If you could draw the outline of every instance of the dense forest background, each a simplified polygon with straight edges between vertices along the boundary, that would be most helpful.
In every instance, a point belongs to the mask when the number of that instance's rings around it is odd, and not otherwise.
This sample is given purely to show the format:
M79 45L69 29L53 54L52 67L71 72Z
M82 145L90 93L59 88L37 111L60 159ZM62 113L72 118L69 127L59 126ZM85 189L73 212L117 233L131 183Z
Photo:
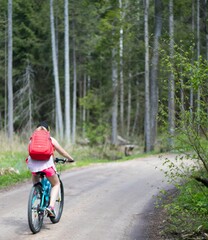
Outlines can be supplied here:
M146 151L152 151L166 132L173 136L178 124L175 120L180 120L182 110L187 109L192 113L201 111L203 106L199 104L202 97L202 89L206 90L206 82L201 82L195 88L191 88L188 75L183 74L183 60L185 55L186 62L191 64L208 59L207 4L207 0L185 0L181 1L165 0L83 0L79 1L55 0L46 1L38 0L0 0L0 129L6 133L11 140L14 133L31 132L32 128L41 120L47 120L58 136L73 144L82 139L88 139L91 145L109 142L113 144L118 144L120 136L130 142L143 145ZM189 67L190 76L196 76ZM160 111L167 109L167 116ZM199 79L201 73L196 71ZM169 137L168 144L172 144Z

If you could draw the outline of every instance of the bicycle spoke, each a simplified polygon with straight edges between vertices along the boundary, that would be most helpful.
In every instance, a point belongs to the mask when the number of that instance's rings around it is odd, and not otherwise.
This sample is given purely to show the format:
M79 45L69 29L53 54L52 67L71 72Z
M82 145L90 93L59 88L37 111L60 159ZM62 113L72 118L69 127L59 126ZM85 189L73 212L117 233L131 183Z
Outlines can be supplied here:
M42 226L44 214L43 210L40 209L42 195L40 186L34 186L31 191L28 203L28 220L29 226L32 232L35 233L39 232Z

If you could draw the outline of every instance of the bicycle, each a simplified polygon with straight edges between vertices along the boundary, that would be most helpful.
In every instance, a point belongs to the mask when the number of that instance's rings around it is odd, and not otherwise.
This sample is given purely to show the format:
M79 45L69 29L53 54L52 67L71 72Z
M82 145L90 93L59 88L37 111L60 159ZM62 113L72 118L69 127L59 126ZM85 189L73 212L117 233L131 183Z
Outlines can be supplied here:
M64 189L63 184L60 178L60 174L58 172L58 176L60 181L60 188L58 196L55 205L55 211L56 215L57 216L53 217L48 216L46 209L49 205L50 199L50 195L51 185L50 183L43 172L39 172L38 174L40 177L40 182L34 184L31 190L29 195L28 206L28 222L30 229L34 234L39 232L41 230L43 223L44 217L47 215L52 223L58 223L61 217L63 211L64 201ZM64 163L68 160L65 159L55 158L55 163Z

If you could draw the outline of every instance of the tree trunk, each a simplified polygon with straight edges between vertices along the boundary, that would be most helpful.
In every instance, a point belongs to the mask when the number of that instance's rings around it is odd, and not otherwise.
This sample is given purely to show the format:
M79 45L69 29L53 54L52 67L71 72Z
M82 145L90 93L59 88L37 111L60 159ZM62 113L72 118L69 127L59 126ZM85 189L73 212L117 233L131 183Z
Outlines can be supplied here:
M54 24L53 4L53 0L50 0L50 13L51 31L52 50L53 66L53 68L55 84L55 88L56 104L56 111L57 119L58 127L57 125L58 131L59 135L60 133L60 138L63 139L63 122L61 106L60 91L59 82L58 69L58 65L56 51L55 31Z
M29 110L29 131L32 132L32 86L31 82L32 78L31 80L32 76L31 78L32 72L33 72L31 67L29 63L28 64L26 68L26 75L28 87L28 94Z
M91 79L90 75L88 75L87 82L87 92L90 90L91 86ZM90 115L90 110L87 110L86 117L87 121L89 121Z
M130 132L131 116L131 83L132 77L130 72L129 76L128 87L128 101L127 116L127 135L129 138Z
M11 141L13 140L13 85L12 74L13 68L12 64L13 60L13 46L12 25L12 0L8 0L8 136Z
M149 70L149 29L148 25L149 11L149 0L145 0L144 5L145 3L144 16L144 31L145 50L145 121L144 125L145 129L145 151L147 152L151 151L151 138L150 119L150 93Z
M8 63L7 65L8 57L7 55L8 51L8 43L7 38L8 40L7 34L7 30L5 27L5 55L4 59L5 63L5 67L4 71L5 71L4 75L5 83L5 96L6 96L7 96L8 90ZM4 114L4 127L5 133L9 132L7 130L7 119L8 121L7 116L8 114ZM4 109L5 113L7 113L8 109L8 101L7 97L6 97L5 98L4 107L6 108ZM5 23L6 21L6 16L5 18Z
M135 134L136 129L137 129L139 117L140 112L140 108L139 93L139 79L137 79L136 84L136 111L134 119L133 127L132 128L131 135L134 136Z
M170 136L168 142L169 140L169 147L172 148L173 144L173 138L175 131L175 97L174 99L175 88L174 75L172 71L171 70L169 78L168 91L168 111L169 132ZM173 65L174 47L174 29L173 10L173 0L169 0L169 27L170 45L170 56L171 62Z
M208 5L208 1L206 0L204 0L204 7L203 5L204 13L204 23L205 27L206 41L206 60L208 60L208 35L207 22L207 18L208 14L207 16Z
M116 59L116 50L114 49L112 49L112 76L113 94L113 98L112 115L112 144L115 145L117 144L117 124L118 106L118 74L117 63L115 57Z
M86 111L85 106L83 106L82 115L82 124L83 122L82 126L83 125L82 129L83 133L83 138L85 135L85 130L86 116ZM87 78L86 74L84 74L83 89L83 97L87 96L86 95L87 82Z
M190 95L190 119L191 123L193 119L193 108L194 96L193 91L193 87L191 84ZM195 0L192 0L192 32L194 36L195 34ZM192 61L192 65L194 62L194 50L191 52L193 52Z
M161 35L162 25L162 5L161 0L155 0L155 25L154 42L153 51L152 62L151 75L150 82L151 82L150 86L150 90L151 94L150 93L151 109L151 119L150 117L151 125L151 150L155 149L154 148L156 138L157 130L157 124L158 104L158 97L159 99L158 92L158 73L159 53L159 39Z
M204 12L204 21L205 27L206 41L206 61L208 61L208 33L207 22L207 18L208 14L207 16L208 5L208 1L206 0L204 0L204 8L203 6ZM208 116L208 106L206 107L207 109L207 118ZM208 86L208 82L207 80L207 84Z
M75 144L76 140L76 121L77 105L76 107L77 99L77 72L76 55L75 34L75 20L73 15L73 79L74 77L73 82L73 115L72 132L72 143Z
M197 0L197 61L199 61L200 55L200 0ZM200 111L201 105L200 107L201 89L199 84L197 94L197 113L198 121L200 121ZM198 128L200 127L199 125Z
M120 34L119 44L120 58L120 127L122 135L124 135L124 87L123 70L123 25L123 11L122 0L119 0L120 16L121 21Z
M65 137L68 142L70 142L71 134L71 130L70 111L70 71L69 52L69 28L68 9L68 0L65 0L64 14L65 18L65 58Z

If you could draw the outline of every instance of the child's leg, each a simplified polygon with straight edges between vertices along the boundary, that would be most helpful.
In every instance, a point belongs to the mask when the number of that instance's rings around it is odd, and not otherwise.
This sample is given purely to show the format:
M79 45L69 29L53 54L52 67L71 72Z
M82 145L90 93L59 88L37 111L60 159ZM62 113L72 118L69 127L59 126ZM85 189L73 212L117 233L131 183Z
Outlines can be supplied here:
M48 177L47 177L51 184L52 188L51 190L50 203L49 205L53 208L54 208L55 204L59 191L60 186L60 182L58 177L57 174L52 175L54 176Z
M40 182L40 177L38 175L34 174L32 174L32 180L33 184L35 184L39 182Z

